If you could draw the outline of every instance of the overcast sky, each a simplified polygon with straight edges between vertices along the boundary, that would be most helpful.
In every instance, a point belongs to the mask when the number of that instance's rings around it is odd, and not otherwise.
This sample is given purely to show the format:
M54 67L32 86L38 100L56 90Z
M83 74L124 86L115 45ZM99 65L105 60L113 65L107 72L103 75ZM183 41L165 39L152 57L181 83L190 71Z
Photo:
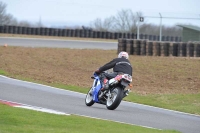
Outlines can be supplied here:
M178 23L185 24L191 24L196 25L200 27L200 0L0 0L1 1L7 4L7 12L13 15L18 20L25 20L34 23L39 22L40 17L42 22L45 26L52 26L67 25L71 26L78 25L80 26L85 25L87 26L93 21L97 18L103 19L112 16L116 16L117 12L123 9L131 9L134 13L138 12L142 12L144 16L148 16L159 17L159 12L164 17L187 18L199 18L197 19L172 19L162 18L162 24L171 26ZM159 25L161 20L158 18L154 18L146 17L145 20L146 23L151 23Z

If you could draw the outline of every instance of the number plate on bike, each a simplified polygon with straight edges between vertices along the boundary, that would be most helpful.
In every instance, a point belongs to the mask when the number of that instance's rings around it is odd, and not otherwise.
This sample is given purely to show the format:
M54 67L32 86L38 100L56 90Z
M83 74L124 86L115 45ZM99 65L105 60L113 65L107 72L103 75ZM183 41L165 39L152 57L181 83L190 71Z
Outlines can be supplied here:
M132 76L128 74L125 74L121 77L124 79L130 82L132 82Z
M122 80L121 82L121 86L122 85L126 87L130 84L127 82L128 81Z

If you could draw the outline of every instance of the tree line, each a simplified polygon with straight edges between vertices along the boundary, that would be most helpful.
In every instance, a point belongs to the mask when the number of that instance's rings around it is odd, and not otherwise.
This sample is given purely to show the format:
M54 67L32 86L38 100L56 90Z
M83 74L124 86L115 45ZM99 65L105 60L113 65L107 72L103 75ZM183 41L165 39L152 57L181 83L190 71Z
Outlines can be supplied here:
M7 13L6 8L7 8L7 4L4 3L0 1L0 25L10 25L17 26L32 27L37 27L42 26L41 22L36 23L34 24L29 22L25 20L21 21L19 21L11 14Z
M128 9L126 10L122 10L118 12L116 16L112 16L107 18L103 20L99 18L98 18L92 22L91 23L91 27L97 30L104 31L122 32L137 33L137 28L139 20L140 21L138 16L142 17L144 16L142 12L135 13L134 14L132 10ZM152 24L144 22L140 25L140 33L142 34L155 35L159 35L160 29L160 25L158 25ZM162 28L162 35L167 36L181 36L182 30L183 29L176 26L167 26L163 25Z
M123 10L116 12L118 13L114 16L111 16L102 20L101 18L98 18L91 22L90 23L89 28L94 30L101 31L118 32L127 33L137 33L137 28L139 20L139 16L143 17L143 13L141 12L137 13L139 14L133 13L133 11L129 9L125 10L123 8ZM15 26L34 27L45 27L39 19L39 22L33 24L25 20L23 21L19 21L12 15L6 12L7 5L4 3L0 1L0 25L11 25ZM152 24L144 22L140 25L140 34L155 35L159 35L160 27L159 25ZM182 30L183 29L176 26L167 26L163 25L162 28L162 35L165 36L181 36ZM85 28L86 26L79 27L79 26L75 28ZM62 27L71 28L68 26L64 26Z

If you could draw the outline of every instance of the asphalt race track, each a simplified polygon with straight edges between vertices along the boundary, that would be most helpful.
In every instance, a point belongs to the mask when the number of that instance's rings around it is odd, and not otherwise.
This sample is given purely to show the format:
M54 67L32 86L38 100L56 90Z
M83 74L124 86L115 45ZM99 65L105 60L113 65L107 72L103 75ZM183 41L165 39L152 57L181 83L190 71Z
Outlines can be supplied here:
M78 93L60 89L51 87L28 82L13 79L2 76L0 76L0 100L6 100L16 102L44 108L51 109L71 114L81 115L86 116L93 117L125 123L153 128L162 129L171 129L180 131L184 133L200 133L200 116L192 115L184 113L167 110L128 102L122 102L117 109L113 111L107 110L105 106L99 104L95 104L91 107L87 107L84 100L85 98L85 94ZM73 45L82 46L82 48L93 46L92 48L101 48L103 45L103 49L117 49L117 44L113 43L109 44L114 46L110 46L103 42L89 42L72 41L48 40L26 39L0 38L0 44L5 43L15 46L27 46L27 44L31 44L30 47L36 47L40 44L44 47L52 47L61 46L65 45L66 46L73 42ZM82 45L84 44L90 44L83 47Z
M102 49L106 50L117 49L117 43L115 42L110 42L92 41L85 41L67 40L50 39L46 39L30 38L20 38L4 37L0 37L0 46L2 46L5 44L7 44L9 46L16 46L33 47L48 47L57 48L61 48L84 49Z

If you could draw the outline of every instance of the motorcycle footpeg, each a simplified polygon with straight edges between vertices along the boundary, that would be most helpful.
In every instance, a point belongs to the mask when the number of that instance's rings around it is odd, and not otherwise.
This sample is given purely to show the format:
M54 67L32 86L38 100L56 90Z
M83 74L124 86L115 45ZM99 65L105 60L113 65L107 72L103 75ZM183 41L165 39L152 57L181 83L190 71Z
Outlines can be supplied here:
M130 89L126 90L124 92L125 97L126 96L128 96L130 92Z
M101 92L103 91L101 91L99 95L100 100L104 95L105 95L106 91Z

